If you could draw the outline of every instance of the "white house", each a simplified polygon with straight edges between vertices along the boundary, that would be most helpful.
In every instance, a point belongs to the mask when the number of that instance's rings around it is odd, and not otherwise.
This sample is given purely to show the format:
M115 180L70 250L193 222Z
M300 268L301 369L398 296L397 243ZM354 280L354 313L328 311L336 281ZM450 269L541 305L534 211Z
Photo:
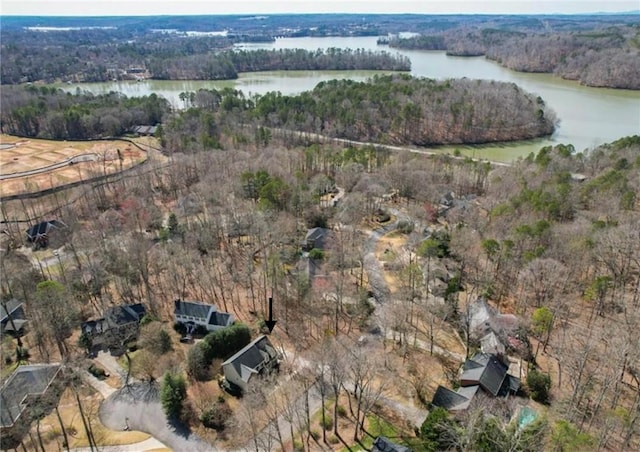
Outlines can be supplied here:
M279 355L266 336L262 335L257 338L228 359L222 365L224 376L227 382L239 388L244 392L247 388L250 381L253 376L268 372L277 367Z
M218 311L217 306L193 301L184 301L179 299L174 302L175 306L174 311L175 322L187 325L200 326L204 327L209 331L214 331L225 328L233 324L234 320L233 315L229 313Z

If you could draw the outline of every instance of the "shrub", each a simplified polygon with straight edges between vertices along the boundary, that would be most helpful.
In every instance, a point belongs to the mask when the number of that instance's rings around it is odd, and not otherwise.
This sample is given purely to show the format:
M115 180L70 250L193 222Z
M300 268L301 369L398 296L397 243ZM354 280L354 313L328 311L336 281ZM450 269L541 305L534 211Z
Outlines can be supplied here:
M551 385L551 380L550 376L541 372L534 368L529 370L527 377L527 384L532 399L540 403L547 404L549 403L549 392Z
M375 215L376 221L380 223L384 223L390 221L391 217L390 214L381 209L380 209L376 211Z
M344 418L347 417L347 410L343 407L345 406L339 405L337 409L337 412L339 416Z
M423 442L424 450L429 451L448 450L451 444L449 441L452 431L454 431L454 422L449 414L445 409L439 407L430 411L427 417L421 426L420 431L420 437Z
M226 426L226 422L233 414L231 409L223 398L223 403L219 402L208 408L203 411L199 418L202 423L205 427L220 431L224 430Z
M334 422L330 415L329 417L328 414L326 417L325 415L324 424L321 418L320 422L321 426L327 431L332 429L334 425Z
M91 364L88 369L89 373L90 373L95 377L101 380L107 377L107 375L104 369L93 364Z
M22 361L26 361L30 358L30 354L27 348L25 347L17 347L16 350L16 361L18 362Z
M209 358L211 354L209 343L203 341L198 343L189 349L186 362L187 366L187 374L192 378L199 381L207 381L210 377L209 367L211 362Z
M397 230L404 234L409 234L413 231L414 227L414 223L409 221L403 220L399 222L398 221Z
M309 251L309 258L315 260L322 260L324 257L324 251L320 249L314 248Z
M251 333L248 327L240 322L230 327L215 331L208 334L204 337L204 341L206 341L210 347L210 353L208 357L209 362L216 358L223 359L227 359L245 346L251 342Z
M152 315L147 313L147 314L144 315L140 321L140 326L144 326L152 322L158 320Z

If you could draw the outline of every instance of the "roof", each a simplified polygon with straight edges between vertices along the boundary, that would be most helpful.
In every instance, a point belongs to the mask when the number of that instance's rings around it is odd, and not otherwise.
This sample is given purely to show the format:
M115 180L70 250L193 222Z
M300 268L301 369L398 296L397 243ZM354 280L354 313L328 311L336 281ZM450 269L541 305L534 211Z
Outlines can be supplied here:
M178 300L174 300L174 311L175 315L188 316L198 318L203 320L201 321L207 321L210 312L212 308L215 310L215 306L207 304L197 302Z
M9 320L9 313L11 316L14 321L18 319L24 319L24 312L22 308L23 304L24 303L14 298L10 300L5 303L0 304L0 322L4 322Z
M31 239L47 234L52 228L59 228L66 227L65 223L55 220L49 221L44 221L37 224L29 228L26 232L27 236Z
M225 361L222 365L226 366L230 365L234 367L236 371L243 381L248 382L252 375L259 372L262 368L264 364L278 357L278 353L265 335L261 335L242 349Z
M131 129L136 133L142 135L151 135L155 134L157 130L157 126L141 125L137 125L139 126L135 126Z
M2 323L0 327L2 333L7 332L12 332L16 333L21 331L24 325L28 323L28 320L22 319L14 319L11 321L7 321L6 323Z
M147 311L142 304L138 303L139 304L126 305L122 305L109 308L106 312L103 318L92 320L85 322L81 325L82 332L89 334L98 334L106 332L111 328L122 326L132 323L138 323Z
M465 386L470 386L478 383L483 389L494 396L498 395L507 375L508 367L503 363L494 355L490 355L482 353L478 353L464 363L464 370L461 379L461 384Z
M133 305L123 305L110 308L105 314L105 318L110 326L112 327L124 325L135 322L139 322L142 315L144 315L145 310L143 305L138 303Z
M25 398L30 395L44 394L60 369L60 364L36 364L19 366L0 389L0 425L3 427L9 427L13 425L25 409Z
M304 237L308 240L313 240L324 237L328 232L328 229L319 227L315 227L313 228L308 230L306 236Z
M209 325L226 326L230 324L231 314L225 312L215 311L211 314L208 323Z
M477 392L480 386L476 385L475 386L463 387L459 388L458 391L454 391L443 386L438 386L437 390L433 397L432 402L433 406L441 407L445 409L454 411L466 409Z
M505 354L505 347L496 334L492 330L480 340L481 344L481 348L482 352L492 354Z
M383 436L378 436L374 441L372 449L372 452L411 452L411 449L401 445L396 444L389 439Z

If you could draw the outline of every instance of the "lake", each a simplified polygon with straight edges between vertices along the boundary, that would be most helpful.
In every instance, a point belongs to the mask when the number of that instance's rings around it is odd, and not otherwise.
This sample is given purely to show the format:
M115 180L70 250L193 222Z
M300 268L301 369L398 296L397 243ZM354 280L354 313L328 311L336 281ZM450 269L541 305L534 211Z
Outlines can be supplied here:
M545 145L561 143L572 144L580 152L624 136L640 134L640 91L587 87L547 74L529 74L512 71L482 57L449 57L444 52L432 51L400 51L377 45L375 37L347 37L313 38L279 38L273 43L244 44L238 47L246 49L273 49L300 48L309 50L324 49L332 47L389 51L410 57L412 65L411 75L438 79L455 78L488 79L516 83L527 91L539 95L556 114L559 119L557 130L551 138L521 142L474 146L450 146L439 148L444 152L452 152L456 149L465 155L507 162L536 151ZM269 91L280 91L284 94L293 94L312 89L318 82L338 78L348 78L356 80L365 80L373 75L376 71L302 71L289 72L242 73L236 81L157 81L92 83L62 86L69 92L79 88L98 94L117 90L128 96L148 95L153 92L166 98L178 109L183 105L178 96L182 92L210 88L233 87L244 91L246 95L263 94Z

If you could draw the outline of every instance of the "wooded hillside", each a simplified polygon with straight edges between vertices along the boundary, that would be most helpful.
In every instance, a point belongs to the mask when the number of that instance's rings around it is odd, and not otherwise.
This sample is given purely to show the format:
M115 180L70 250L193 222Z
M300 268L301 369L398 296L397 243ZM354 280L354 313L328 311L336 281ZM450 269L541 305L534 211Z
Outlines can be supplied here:
M388 43L392 47L409 49L446 50L448 54L462 56L476 56L483 55L510 69L523 72L534 72L551 73L589 86L631 89L640 89L640 32L636 26L620 26L581 31L565 32L546 31L542 32L523 32L516 29L503 29L459 30L432 35L423 35L402 39L393 39Z
M462 79L441 81L397 75L393 76L376 76L368 82L337 80L320 83L313 91L296 96L283 96L277 93L270 93L257 99L254 116L266 125L273 127L281 127L354 140L395 144L429 145L451 143L479 143L525 139L550 135L554 128L554 116L545 106L544 101L525 92L516 85L500 82Z

